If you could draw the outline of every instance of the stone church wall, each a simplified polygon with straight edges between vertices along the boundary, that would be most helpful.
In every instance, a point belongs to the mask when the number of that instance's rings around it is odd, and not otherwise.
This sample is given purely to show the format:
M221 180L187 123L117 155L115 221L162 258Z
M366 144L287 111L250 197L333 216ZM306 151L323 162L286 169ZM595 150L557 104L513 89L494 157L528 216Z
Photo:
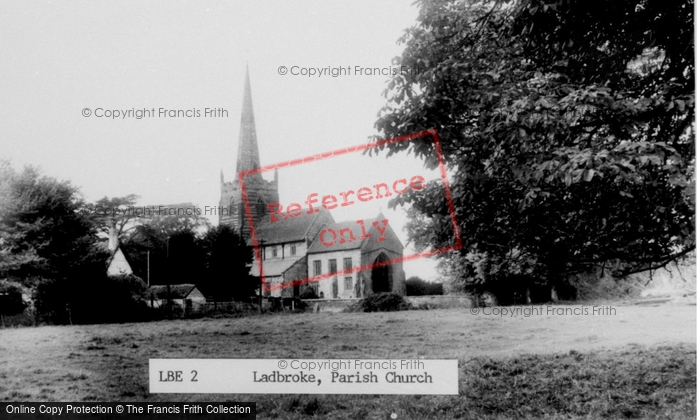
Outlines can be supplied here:
M405 273L403 269L403 262L400 261L391 265L392 277L392 292L402 295L405 295ZM362 254L362 266L374 264L378 256L383 252L389 260L404 257L400 253L383 248L377 248ZM364 291L365 297L375 292L372 286L372 268L361 272L365 284Z
M246 239L250 237L250 227L247 218L246 208L241 188L237 181L221 183L221 197L219 205L225 209L219 216L219 223L228 225L234 227L237 233L242 233ZM277 181L267 181L263 179L258 179L254 177L250 177L245 184L248 202L255 221L265 216L267 209L267 204L280 201L277 189Z
M291 282L298 280L302 280L307 278L307 258L302 257L284 273L284 283ZM288 287L282 290L282 297L294 297L299 296L301 288L305 285L299 285L292 287Z

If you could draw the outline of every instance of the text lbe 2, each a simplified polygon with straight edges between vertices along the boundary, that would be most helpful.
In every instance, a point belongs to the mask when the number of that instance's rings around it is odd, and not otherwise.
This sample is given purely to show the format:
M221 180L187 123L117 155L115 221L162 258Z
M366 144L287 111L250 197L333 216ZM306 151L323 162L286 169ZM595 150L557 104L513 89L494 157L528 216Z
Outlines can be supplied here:
M183 371L159 371L159 382L183 382ZM191 373L191 377L190 382L197 382L197 371L192 369Z

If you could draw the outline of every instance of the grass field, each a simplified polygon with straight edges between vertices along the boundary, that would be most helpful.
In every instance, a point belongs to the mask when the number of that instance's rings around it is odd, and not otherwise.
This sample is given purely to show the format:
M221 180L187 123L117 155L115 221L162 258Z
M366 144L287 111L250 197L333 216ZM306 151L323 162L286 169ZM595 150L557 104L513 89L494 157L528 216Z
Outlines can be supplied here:
M153 323L22 328L0 330L0 401L257 401L258 418L388 418L393 412L398 419L425 418L467 418L490 419L538 418L695 418L696 394L696 307L691 305L629 305L612 303L613 315L519 315L503 317L481 313L473 316L468 309L454 309L384 313L267 314L241 318L166 321ZM148 359L153 358L421 358L434 359L460 359L460 396L220 395L148 394Z

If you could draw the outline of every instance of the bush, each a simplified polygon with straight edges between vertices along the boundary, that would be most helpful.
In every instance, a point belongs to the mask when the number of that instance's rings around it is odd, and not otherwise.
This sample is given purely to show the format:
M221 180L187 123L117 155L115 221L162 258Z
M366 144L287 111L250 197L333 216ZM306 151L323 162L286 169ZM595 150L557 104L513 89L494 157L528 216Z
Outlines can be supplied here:
M57 324L86 324L142 321L148 319L148 310L144 297L146 286L141 279L133 275L115 276L109 276L102 274L97 276L71 279L66 278L57 280L53 279L43 280L37 287L34 294L35 305L39 322Z
M219 319L222 318L235 318L258 313L259 311L258 307L252 304L248 303L230 301L228 302L209 302L201 304L194 304L192 309L182 314L186 319L211 318ZM167 313L165 313L161 319L167 318ZM156 314L157 309L152 309L153 313Z
M587 301L605 299L618 299L637 298L640 296L645 284L649 280L641 275L633 275L623 278L615 278L606 271L602 276L597 272L582 273L574 276L568 280L576 290L578 300Z
M171 319L180 319L184 317L185 313L183 306L175 302L169 302L171 304L165 303L160 306L156 308L146 308L150 316L149 320L153 321Z
M83 284L80 292L73 296L81 298L72 300L70 305L72 322L79 324L126 322L144 321L148 319L148 310L145 298L146 285L139 277L132 275L119 275L98 279L90 285Z
M13 282L6 280L0 280L0 315L17 315L22 313L25 309L27 305L22 298L23 289L19 283Z
M382 312L408 310L412 308L410 302L406 301L403 296L393 293L377 293L363 299L354 304L349 309L354 312Z
M443 287L442 283L435 283L426 281L416 276L406 279L406 296L440 295L444 295Z
M51 279L42 279L33 292L33 299L36 311L37 321L41 323L58 324L68 324L70 321L68 299L68 294L65 288L59 280Z

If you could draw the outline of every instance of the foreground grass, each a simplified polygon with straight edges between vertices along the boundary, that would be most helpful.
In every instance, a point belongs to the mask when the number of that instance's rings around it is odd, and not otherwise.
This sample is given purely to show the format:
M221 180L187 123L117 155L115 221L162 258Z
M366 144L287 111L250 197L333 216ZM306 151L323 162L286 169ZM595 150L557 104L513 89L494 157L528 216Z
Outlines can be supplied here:
M31 328L0 331L0 401L257 401L258 418L289 418L388 419L394 413L398 419L451 418L500 419L523 418L694 418L696 401L695 308L620 308L616 317L581 317L495 318L454 310L372 314L320 314L260 316L236 319L181 321L135 324ZM149 394L147 377L148 359L172 357L239 358L432 358L459 359L460 383L458 396L351 396L180 394Z
M632 348L620 351L608 351L584 354L573 351L567 354L500 359L480 358L460 363L460 395L453 397L415 396L264 396L249 396L257 401L259 413L265 418L306 418L313 416L348 419L365 418L392 418L391 413L402 419L470 418L477 419L530 419L553 418L579 419L616 418L653 418L676 419L695 418L696 402L696 368L695 351L684 345L651 349Z
M476 359L468 362L465 367L464 396L457 410L474 413L487 418L504 416L510 418L539 418L549 416L607 418L695 418L696 398L696 350L681 346L665 346L652 349L644 349L632 347L624 350L583 353L572 351L566 354L542 356L533 355L502 360Z

